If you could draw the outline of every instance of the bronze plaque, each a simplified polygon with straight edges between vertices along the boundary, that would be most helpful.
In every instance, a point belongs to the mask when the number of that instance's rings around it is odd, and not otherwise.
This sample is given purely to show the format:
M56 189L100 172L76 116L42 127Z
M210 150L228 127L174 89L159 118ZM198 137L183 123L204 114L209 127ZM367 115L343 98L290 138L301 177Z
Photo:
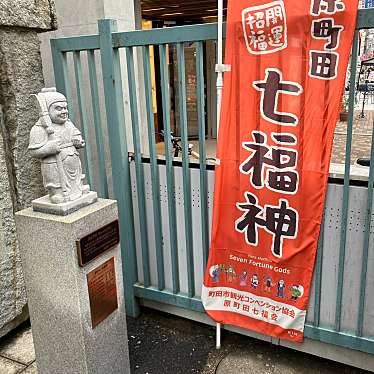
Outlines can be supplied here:
M89 295L91 315L92 324L92 328L96 327L101 322L105 319L118 308L117 294L115 273L114 258L110 258L110 259L87 274L88 291Z
M103 253L111 249L119 243L119 226L118 219L110 223L91 233L76 241L77 247L79 264L81 267L94 259Z

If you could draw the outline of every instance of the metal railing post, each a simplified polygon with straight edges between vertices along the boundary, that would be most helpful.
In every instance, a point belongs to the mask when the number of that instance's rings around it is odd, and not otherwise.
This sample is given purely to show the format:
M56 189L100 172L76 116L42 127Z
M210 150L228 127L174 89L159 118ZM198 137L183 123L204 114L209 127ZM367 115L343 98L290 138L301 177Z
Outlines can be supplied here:
M121 247L123 262L127 266L123 270L126 306L127 314L136 317L139 313L139 307L134 294L134 285L137 281L137 270L134 225L132 196L131 189L130 169L128 159L128 149L126 136L126 132L120 128L125 126L123 106L122 84L120 72L118 49L113 49L113 32L117 32L117 25L115 20L104 19L98 21L99 36L106 111L112 168L113 184L114 195L118 202L120 218Z

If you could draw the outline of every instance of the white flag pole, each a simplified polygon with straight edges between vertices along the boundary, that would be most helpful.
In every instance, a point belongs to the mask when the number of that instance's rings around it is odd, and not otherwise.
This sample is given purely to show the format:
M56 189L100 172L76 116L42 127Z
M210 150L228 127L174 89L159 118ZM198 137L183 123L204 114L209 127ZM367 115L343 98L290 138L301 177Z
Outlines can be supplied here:
M220 113L222 96L223 84L223 70L224 72L223 65L223 0L218 0L218 27L217 50L217 62L216 66L217 78L216 84L217 92L217 138L218 138L220 118Z
M220 349L221 347L221 325L222 324L218 323L216 325L216 349Z
M218 28L217 51L217 62L216 66L217 78L216 84L217 94L217 139L218 139L220 119L220 114L221 104L223 85L223 70L224 72L223 65L223 0L218 0ZM217 322L216 327L216 349L221 349L221 324Z

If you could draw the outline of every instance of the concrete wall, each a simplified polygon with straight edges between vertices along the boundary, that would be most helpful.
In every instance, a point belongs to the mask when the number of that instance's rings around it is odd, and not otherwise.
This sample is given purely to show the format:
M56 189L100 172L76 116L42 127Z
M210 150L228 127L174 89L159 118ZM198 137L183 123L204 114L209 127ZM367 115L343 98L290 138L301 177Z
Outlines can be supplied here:
M21 321L28 317L26 306L26 297L18 248L15 232L14 212L30 205L33 199L44 194L41 183L40 168L37 162L32 161L27 151L29 132L38 117L38 109L29 94L37 92L44 86L39 46L38 33L55 28L56 24L54 9L52 0L29 1L25 0L2 0L0 10L0 218L0 336L4 335Z

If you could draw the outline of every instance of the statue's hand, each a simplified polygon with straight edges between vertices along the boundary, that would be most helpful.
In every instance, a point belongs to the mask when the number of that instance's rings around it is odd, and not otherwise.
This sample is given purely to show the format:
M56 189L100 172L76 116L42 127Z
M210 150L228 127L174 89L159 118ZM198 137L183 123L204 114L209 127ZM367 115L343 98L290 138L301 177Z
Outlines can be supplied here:
M61 152L61 147L60 149L61 142L58 140L51 140L48 145L49 147L49 149L52 154L56 154Z
M75 148L79 149L80 148L84 148L85 146L85 141L82 139L73 139L72 141Z

